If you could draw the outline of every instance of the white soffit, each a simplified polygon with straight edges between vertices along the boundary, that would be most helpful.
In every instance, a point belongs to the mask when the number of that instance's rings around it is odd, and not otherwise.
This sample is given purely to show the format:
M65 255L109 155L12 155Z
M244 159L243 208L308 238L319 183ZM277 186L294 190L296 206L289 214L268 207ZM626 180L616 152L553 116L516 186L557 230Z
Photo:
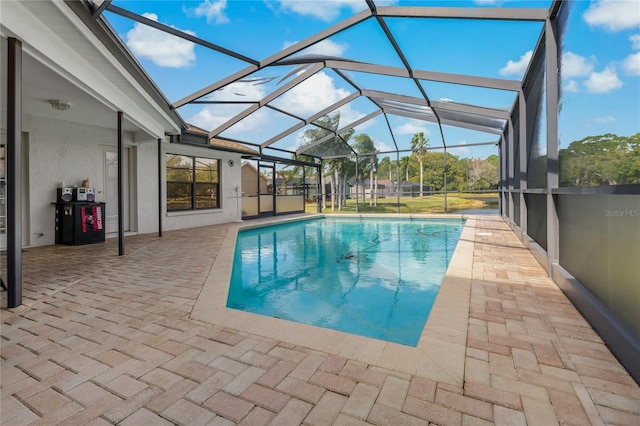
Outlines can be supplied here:
M165 133L180 133L180 124L171 119L149 95L90 32L64 2L36 1L31 2L2 1L2 37L14 36L22 42L25 56L23 63L24 113L44 116L112 128L116 126L116 111L123 111L125 116L125 131L144 132L151 138L163 138ZM62 116L48 105L48 100L53 97L72 102L72 108L64 112Z

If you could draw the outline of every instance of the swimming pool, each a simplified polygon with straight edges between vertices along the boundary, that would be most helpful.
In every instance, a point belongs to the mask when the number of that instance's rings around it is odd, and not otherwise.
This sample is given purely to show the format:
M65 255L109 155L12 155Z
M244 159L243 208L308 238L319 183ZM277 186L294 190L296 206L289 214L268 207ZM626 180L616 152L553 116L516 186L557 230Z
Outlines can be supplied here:
M242 230L238 234L227 302L227 307L412 346L417 344L465 223L465 219L329 218L323 218Z

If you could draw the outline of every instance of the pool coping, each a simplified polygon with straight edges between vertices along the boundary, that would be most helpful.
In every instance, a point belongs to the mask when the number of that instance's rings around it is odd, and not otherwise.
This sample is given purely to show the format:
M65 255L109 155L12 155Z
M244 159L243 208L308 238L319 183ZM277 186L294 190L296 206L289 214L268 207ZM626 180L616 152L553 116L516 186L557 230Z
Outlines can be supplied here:
M238 223L230 227L191 313L191 319L217 324L237 330L344 357L389 370L427 378L459 387L463 385L471 285L473 253L475 237L475 217L467 215L408 214L333 214L329 215L316 214L285 218L273 218L245 223ZM279 223L337 216L346 217L463 218L467 220L446 272L445 276L417 346L411 347L347 333L227 308L226 304L238 230L264 226Z

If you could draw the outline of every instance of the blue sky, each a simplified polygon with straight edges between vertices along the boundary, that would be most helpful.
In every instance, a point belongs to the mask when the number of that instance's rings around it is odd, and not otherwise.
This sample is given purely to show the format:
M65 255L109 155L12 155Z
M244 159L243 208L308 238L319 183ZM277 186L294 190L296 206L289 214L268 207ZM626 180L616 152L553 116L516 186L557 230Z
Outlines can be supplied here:
M636 0L574 1L563 43L562 111L560 115L560 146L589 135L611 132L626 136L640 131L640 3ZM256 60L262 60L367 8L364 0L286 1L266 0L142 1L138 2L115 0L114 4L192 34ZM526 68L541 29L541 23L488 21L386 18L386 22L414 69L520 80ZM245 62L174 37L105 11L105 16L170 101L176 101L247 66ZM397 67L403 66L376 22L371 19L310 48L306 53L318 53ZM273 101L273 105L307 117L354 92L353 88L332 70L323 70L288 93ZM515 98L515 93L422 81L423 88L432 100L447 100L496 108L510 108ZM227 137L260 144L298 122L274 111L260 111L220 134ZM264 84L238 83L210 95L211 99L240 101L257 100L296 76L299 71L292 67L267 67L253 77L266 77ZM247 106L248 104L223 106L191 105L178 109L185 120L211 131ZM401 149L407 148L414 133L423 131L433 146L443 146L442 138L436 124L390 115L389 123ZM377 6L394 5L480 7L549 7L550 1L391 1L376 1ZM415 84L395 78L351 72L347 76L367 89L392 92L422 97ZM447 146L462 145L498 140L496 135L446 126L442 128ZM356 128L356 133L368 133L381 151L394 148L384 116L380 116ZM363 98L341 107L342 122L351 122L374 111L375 106ZM455 155L485 157L498 151L490 147L462 147L451 151ZM272 146L292 150L301 143L303 128Z

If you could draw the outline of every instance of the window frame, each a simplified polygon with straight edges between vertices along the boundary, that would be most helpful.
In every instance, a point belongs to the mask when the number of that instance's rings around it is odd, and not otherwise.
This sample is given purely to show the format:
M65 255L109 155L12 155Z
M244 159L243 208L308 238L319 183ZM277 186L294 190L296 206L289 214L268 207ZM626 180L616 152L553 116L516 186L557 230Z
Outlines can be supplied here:
M197 211L210 210L217 210L221 209L221 170L222 162L220 158L214 158L201 156L180 154L167 152L165 155L165 187L166 191L165 195L166 211L171 212ZM189 207L183 208L171 208L169 188L171 184L188 186L187 194ZM198 180L198 160L205 160L210 163L216 162L216 171L214 180L206 181ZM198 201L202 196L198 194L198 187L207 186L211 188L215 188L215 206L210 206L198 207ZM169 170L179 170L181 169L189 171L189 180L169 180ZM189 160L190 164L188 167L173 167L168 165L169 159L177 157Z

